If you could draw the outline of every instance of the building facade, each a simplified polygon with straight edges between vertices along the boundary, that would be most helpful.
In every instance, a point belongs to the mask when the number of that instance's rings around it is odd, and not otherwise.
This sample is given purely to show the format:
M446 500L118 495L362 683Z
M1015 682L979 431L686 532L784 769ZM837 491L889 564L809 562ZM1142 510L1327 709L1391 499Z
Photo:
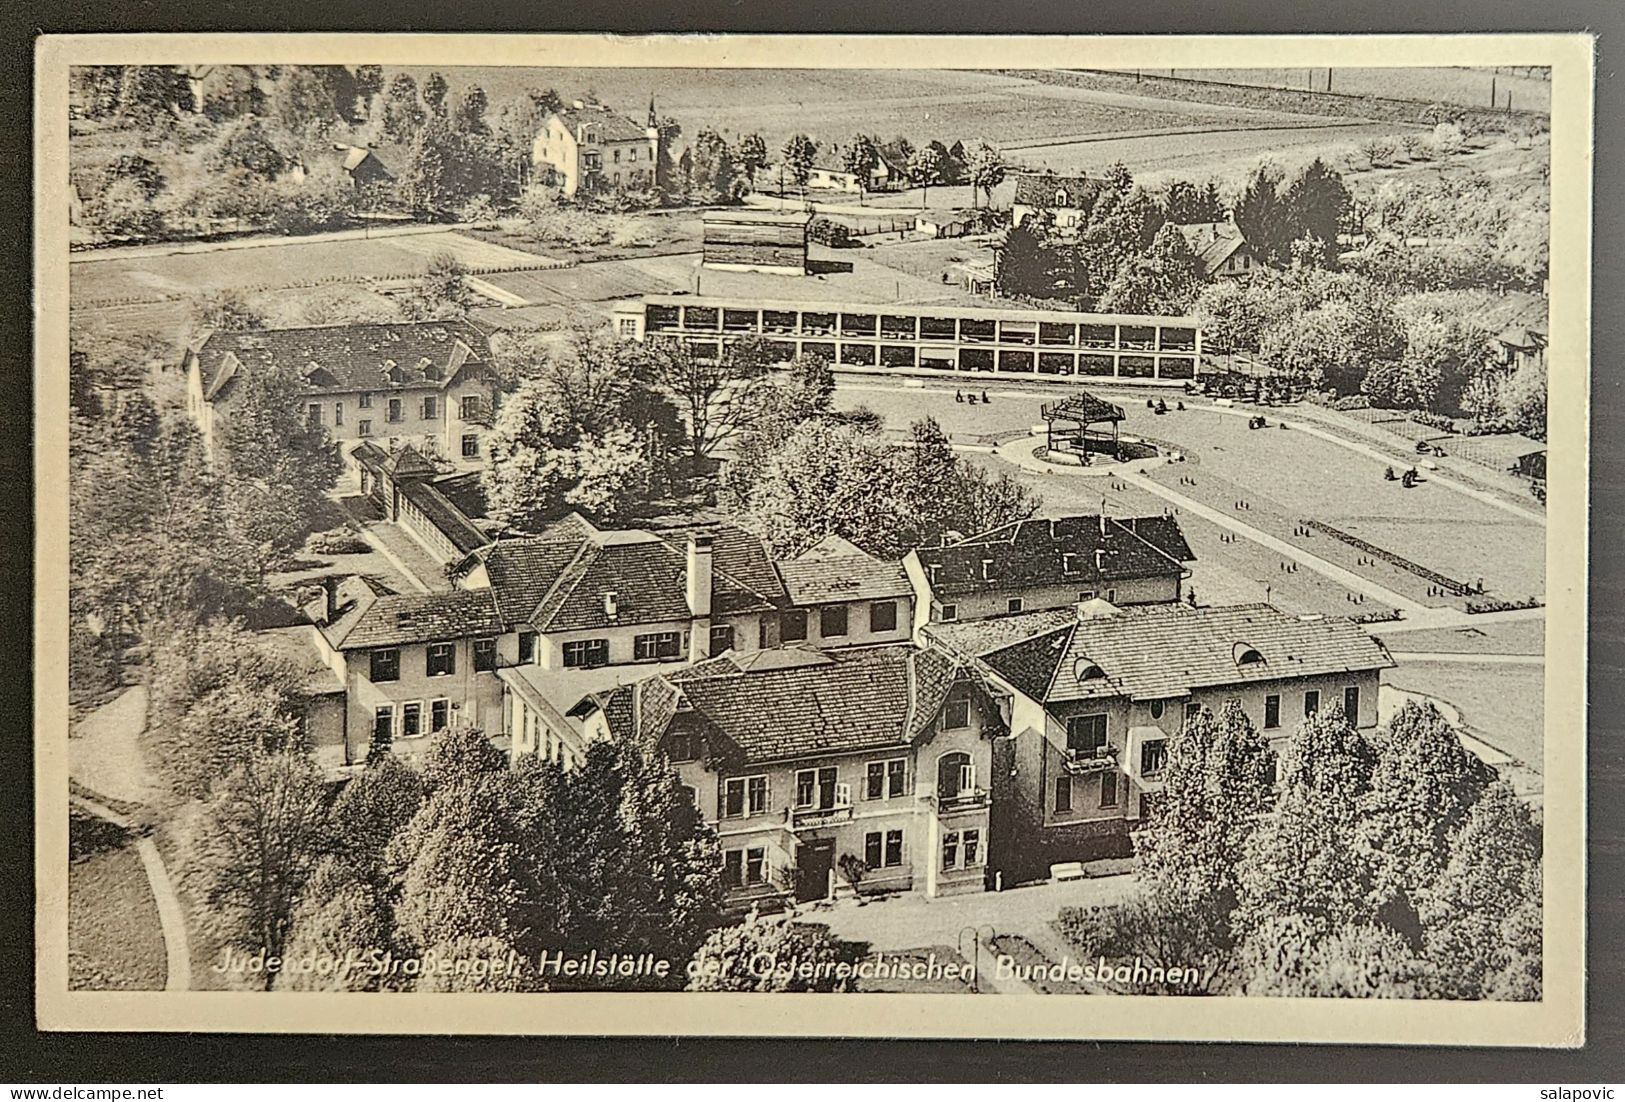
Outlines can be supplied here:
M839 536L830 535L795 558L777 563L788 606L780 616L780 641L785 644L804 644L822 647L838 647L906 643L913 635L914 591L901 563L879 560Z
M1105 182L1091 176L1063 176L1046 173L1017 173L1015 181L1015 191L1012 202L1012 223L1018 226L1034 214L1049 217L1057 228L1074 228L1086 219Z
M427 456L465 469L481 465L499 393L485 333L467 322L435 321L358 324L210 333L199 345L186 349L181 366L187 380L187 409L200 428L206 446L212 449L217 419L228 417L237 382L249 373L279 369L293 370L302 379L301 412L308 424L319 425L347 456L365 441L392 450L409 445Z
M1178 224L1174 227L1180 232L1195 255L1203 279L1242 279L1251 275L1263 265L1233 221L1206 223Z
M1182 582L1194 557L1176 520L1163 516L1119 518L1080 515L1013 522L974 536L912 551L902 564L914 591L915 630L931 623L962 621L1055 609L1070 610L1079 603L1099 598L1120 606L1179 602Z
M577 100L572 106L549 113L534 141L531 155L537 184L558 187L563 194L571 196L604 188L642 190L655 186L660 139L652 114L645 127L601 104Z
M1291 616L1266 605L1196 608L1178 604L1119 609L1099 599L1079 607L970 624L931 625L924 634L931 643L977 665L1007 696L1009 799L1032 835L1010 859L1030 875L1048 864L1129 852L1129 830L1147 815L1162 787L1167 743L1192 713L1205 707L1216 713L1233 700L1278 751L1304 717L1338 709L1360 730L1376 726L1379 672L1394 665L1385 648L1358 624L1341 618Z
M597 702L602 724L619 735L637 739L670 761L722 843L724 884L735 908L791 897L803 901L822 899L844 889L867 893L914 891L934 897L985 889L993 739L1002 732L997 709L978 677L938 652L895 646L831 652L794 648L751 655L728 655L612 692Z
M721 342L746 336L762 337L786 361L799 356L819 357L842 367L896 372L939 371L960 374L1005 373L1043 378L1089 379L1183 386L1200 372L1203 336L1194 318L1095 314L1054 311L895 304L890 305L757 301L683 295L650 295L616 305L613 317L618 336L639 341L652 336L682 339L703 356L717 356Z

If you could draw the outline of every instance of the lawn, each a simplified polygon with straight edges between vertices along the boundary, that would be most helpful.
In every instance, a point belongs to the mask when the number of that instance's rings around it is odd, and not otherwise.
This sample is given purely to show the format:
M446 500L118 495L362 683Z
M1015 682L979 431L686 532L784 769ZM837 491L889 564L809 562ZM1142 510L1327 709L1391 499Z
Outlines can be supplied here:
M1385 638L1391 650L1416 653L1458 653L1535 655L1544 653L1546 622L1544 618L1455 627L1394 633Z
M1489 106L1492 84L1497 97L1493 106L1505 107L1508 90L1512 91L1514 109L1550 111L1551 81L1529 76L1496 73L1480 68L1434 66L1430 67L1378 68L1334 68L1331 79L1334 93L1415 100L1425 103L1448 103L1474 107ZM1174 75L1185 78L1301 90L1326 91L1327 69L1258 68L1254 69L1174 69Z
M127 833L87 813L74 810L70 814L70 849L74 855L69 868L69 984L75 990L163 990L166 977L166 961L160 921L143 865Z
M1447 701L1457 708L1471 735L1517 759L1537 774L1542 770L1544 737L1544 667L1501 664L1406 662L1385 674L1384 681L1404 690L1420 693ZM1386 641L1391 646L1407 637L1403 632ZM1583 731L1573 731L1573 738L1583 738Z

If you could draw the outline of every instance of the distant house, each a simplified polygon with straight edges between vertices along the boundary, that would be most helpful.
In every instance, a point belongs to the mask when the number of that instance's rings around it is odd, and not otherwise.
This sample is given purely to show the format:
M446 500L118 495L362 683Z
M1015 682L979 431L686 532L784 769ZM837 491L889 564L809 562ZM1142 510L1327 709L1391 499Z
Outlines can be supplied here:
M572 106L549 113L533 143L532 159L538 184L558 187L565 196L605 188L644 189L655 184L660 138L652 109L645 127L601 104L577 100Z
M343 155L341 167L358 189L376 185L384 185L394 180L394 176L369 148L353 147L342 147Z
M790 606L781 616L780 640L785 643L805 642L824 647L907 642L912 634L914 590L901 564L875 558L839 536L830 535L796 557L776 564Z
M388 453L371 441L363 441L350 455L360 471L362 493L376 504L385 516L410 534L444 565L454 563L493 541L493 537L448 496L443 484L478 477L472 473L443 476L437 467L410 445Z
M985 672L995 688L1009 692L1009 757L995 763L1000 774L1014 777L1008 792L995 792L995 800L1012 799L1014 821L1032 824L1021 840L1020 858L1031 863L1025 874L1040 874L1048 864L1126 853L1131 824L1148 816L1163 788L1169 740L1203 706L1216 713L1233 700L1278 751L1304 717L1340 709L1352 726L1367 730L1378 723L1378 675L1394 663L1382 644L1357 623L1341 618L1290 615L1265 604L1195 609L1178 603L1123 610L1099 599L1082 605L988 621L928 625L924 638Z
M902 562L914 589L916 625L976 620L1048 609L1068 609L1083 601L1101 598L1117 606L1179 602L1186 565L1195 559L1176 520L1161 515L1122 519L1081 515L1013 522L976 535L912 551Z
M348 453L369 439L391 451L408 444L428 456L464 466L480 465L498 391L485 333L467 322L431 321L354 324L212 333L185 353L180 367L187 378L187 407L211 447L217 416L228 413L236 383L248 373L284 366L297 372L305 382L304 414L309 423L319 425Z
M884 155L878 155L876 164L861 188L857 174L848 171L838 159L839 149L830 149L830 159L822 160L811 167L807 186L812 188L855 193L889 190L906 178L906 172L891 159Z
M1015 176L1015 192L1012 203L1012 223L1017 226L1034 213L1044 213L1052 216L1056 227L1075 227L1087 219L1104 183L1101 179L1088 176L1062 176L1053 174L1022 172Z
M1174 224L1196 256L1203 277L1234 279L1247 277L1263 265L1233 221L1203 223Z
M1492 343L1498 362L1510 370L1515 370L1527 366L1545 366L1548 335L1544 325L1528 326L1519 325L1505 329L1495 335Z

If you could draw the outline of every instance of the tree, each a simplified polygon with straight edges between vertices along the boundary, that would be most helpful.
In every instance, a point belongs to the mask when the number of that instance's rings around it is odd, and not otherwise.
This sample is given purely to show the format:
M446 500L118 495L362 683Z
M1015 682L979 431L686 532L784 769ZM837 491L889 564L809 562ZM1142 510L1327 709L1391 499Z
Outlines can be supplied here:
M1144 258L1124 262L1119 268L1116 276L1101 296L1097 308L1103 312L1160 315L1181 315L1188 312L1195 300L1201 280L1201 266L1189 243L1175 225L1161 226Z
M408 142L424 124L426 117L418 92L416 81L407 73L398 73L390 81L384 108L384 133L392 142Z
M390 841L402 830L423 803L423 782L417 773L386 748L374 747L369 750L364 769L345 783L332 807L331 818L337 851L356 875L370 879L381 890L389 884L383 858Z
M446 250L438 250L430 255L425 272L418 277L402 301L402 310L410 317L419 320L463 318L473 304L473 293L467 284L467 270L454 254Z
M982 191L986 196L989 207L992 202L991 193L1004 180L1006 173L1006 166L1001 152L994 146L982 141L978 146L969 166L969 176L972 187L972 198L974 207L976 191Z
M763 137L758 133L742 136L738 145L737 158L740 167L754 186L757 172L764 168L767 163L768 151Z
M891 447L874 434L814 419L799 426L765 465L747 500L749 524L763 534L778 557L795 556L829 534L840 535L879 557L899 557L904 554L908 519L904 505L904 493Z
M406 165L399 180L400 201L419 214L442 215L459 207L473 193L470 150L462 135L452 128L439 112L412 132Z
M452 117L453 127L466 133L484 132L487 128L485 117L489 102L485 89L476 84L470 84L460 92Z
M735 171L733 153L725 139L714 130L707 128L699 132L690 148L690 163L688 171L688 190L703 202L715 202L728 196Z
M756 920L715 930L694 956L688 990L720 992L841 992L854 990L853 968L863 958L859 946L835 938L825 926L783 921Z
M1319 938L1313 926L1298 917L1270 919L1248 938L1241 948L1241 967L1246 979L1241 991L1250 996L1309 998L1423 998L1429 989L1428 970L1403 937L1385 926L1373 924L1350 925Z
M994 283L1001 295L1012 296L1049 297L1054 291L1049 252L1040 218L1036 215L1030 215L1020 223L1011 227L1005 235L1003 245L995 254Z
M1450 841L1495 775L1493 770L1466 749L1459 734L1433 705L1408 701L1387 725L1377 751L1371 786L1364 800L1359 831L1362 847L1371 855L1378 912L1389 911L1389 924L1414 935L1416 900L1441 873L1450 856Z
M354 101L354 85L349 73L340 66L312 66L295 65L283 67L280 77L273 86L271 96L272 114L286 130L295 134L305 133L322 134L329 130L341 115L347 115Z
M1441 875L1424 896L1420 907L1427 958L1435 965L1443 997L1483 998L1489 990L1505 989L1518 997L1539 996L1541 859L1540 832L1528 808L1504 780L1498 780L1485 789L1450 842L1450 858Z
M928 207L929 188L944 183L943 174L943 153L937 143L915 150L907 162L909 179L916 186L922 188L922 206Z
M137 239L149 236L161 226L162 218L137 180L124 179L116 181L86 203L84 218L87 225L104 237Z
M193 109L191 84L177 67L171 66L134 66L123 66L116 113L127 123L149 129L162 118L173 119Z
M429 74L422 87L421 98L431 115L443 119L447 112L447 98L449 89L445 76L436 71Z
M719 354L713 357L701 356L686 342L667 339L652 339L646 342L649 380L669 395L683 414L688 428L690 459L696 466L720 445L738 434L757 413L756 397L767 382L773 355L766 342L754 336L723 343Z
M1289 261L1289 244L1296 236L1289 213L1280 194L1283 175L1275 165L1266 162L1255 169L1234 205L1234 219L1244 238L1265 264L1280 266Z
M1203 185L1180 179L1172 179L1163 186L1162 204L1167 221L1176 224L1195 224L1221 222L1226 219L1226 212L1216 181L1210 179Z
M855 177L859 190L861 203L880 161L878 148L873 138L867 135L860 134L855 136L843 151L842 162L844 170Z
M227 514L233 530L248 544L262 549L258 563L262 576L271 553L297 545L329 507L325 495L338 478L343 462L320 424L305 419L305 382L292 367L285 366L244 373L234 381L232 398L216 428L216 460L224 483Z
M266 318L256 307L250 304L239 290L227 288L203 296L195 300L192 308L191 327L194 333L217 332L242 332L266 328Z
M242 625L215 619L199 625L173 624L158 640L153 653L149 723L143 734L143 745L158 773L172 792L184 798L204 797L217 780L261 755L299 748L304 704L300 671L291 660L264 647Z
M805 134L796 134L787 140L782 150L783 161L792 181L804 191L809 180L817 150L816 143Z
M1335 262L1337 251L1335 245L1351 200L1350 193L1340 174L1331 168L1321 158L1317 158L1303 166L1280 194L1284 231L1290 243L1309 236L1315 238L1325 245L1324 261Z
M392 937L388 906L376 884L339 859L330 856L322 858L306 882L293 909L287 940L287 961L295 966L306 959L318 967L307 971L284 968L273 982L278 990L309 991L377 991L388 977L372 975L365 962L369 953L389 949Z
M289 167L290 160L277 145L261 121L254 117L244 117L224 124L204 154L204 164L210 171L220 172L235 168L241 169L253 176L267 180L276 178Z
M284 957L296 902L328 844L324 813L324 792L320 772L308 758L294 753L257 754L216 783L191 833L183 873L186 885L198 904L198 919L216 942L250 954ZM248 979L270 990L276 974L268 971Z
M369 120L373 117L376 98L384 91L383 71L382 66L374 64L363 64L356 67L354 75L355 91L361 102L363 116Z

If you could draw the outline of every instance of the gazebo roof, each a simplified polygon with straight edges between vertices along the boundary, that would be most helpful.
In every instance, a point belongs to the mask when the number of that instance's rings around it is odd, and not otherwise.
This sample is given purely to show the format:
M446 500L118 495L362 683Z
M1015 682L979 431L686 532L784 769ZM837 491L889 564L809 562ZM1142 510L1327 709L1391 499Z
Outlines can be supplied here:
M1119 422L1124 420L1126 415L1122 408L1084 391L1080 391L1057 402L1043 404L1041 412L1045 421L1068 420L1085 425L1098 422Z

